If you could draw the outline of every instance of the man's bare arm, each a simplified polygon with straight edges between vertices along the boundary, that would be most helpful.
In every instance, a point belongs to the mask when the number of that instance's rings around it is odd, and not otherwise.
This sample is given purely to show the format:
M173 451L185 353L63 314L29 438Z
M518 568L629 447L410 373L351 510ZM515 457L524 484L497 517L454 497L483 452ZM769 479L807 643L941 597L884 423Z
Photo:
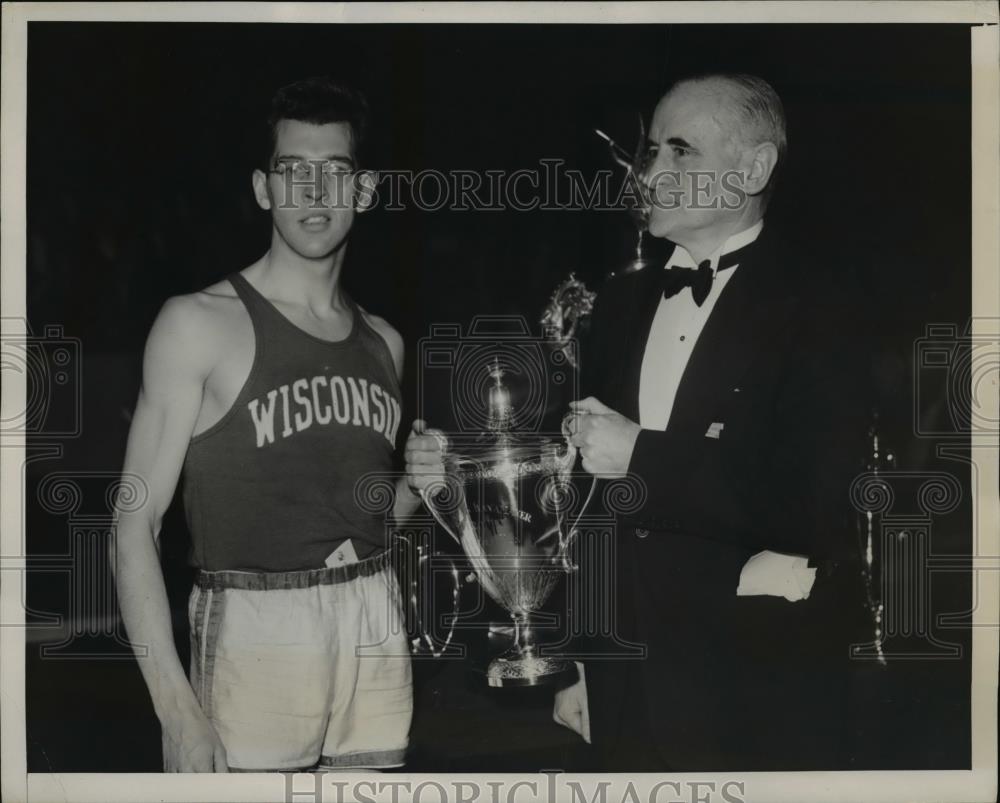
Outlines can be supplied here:
M121 612L132 643L146 653L138 662L163 729L165 768L177 771L226 771L225 751L199 706L176 651L167 596L159 556L159 537L163 516L174 495L188 445L200 410L204 385L212 360L205 314L194 296L169 299L155 322L146 344L142 383L130 431L124 466L125 474L140 477L148 485L148 502L138 512L119 511L109 557L115 575Z
M381 317L365 313L367 319L372 326L382 337L386 343L392 359L398 381L402 382L404 363L404 341L398 332ZM406 520L420 504L420 497L411 487L407 477L401 477L396 483L396 491L393 515L396 520Z

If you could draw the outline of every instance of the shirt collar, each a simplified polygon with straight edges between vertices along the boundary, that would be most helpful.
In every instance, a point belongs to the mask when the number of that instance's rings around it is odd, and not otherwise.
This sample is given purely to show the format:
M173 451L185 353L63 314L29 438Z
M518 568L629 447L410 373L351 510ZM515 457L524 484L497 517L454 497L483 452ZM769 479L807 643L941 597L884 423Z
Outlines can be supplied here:
M764 222L762 218L756 224L733 235L726 239L719 248L708 257L714 273L722 256L728 253L735 251L748 245L757 239L763 228ZM697 264L686 249L677 244L666 264L665 268L675 267L696 268Z

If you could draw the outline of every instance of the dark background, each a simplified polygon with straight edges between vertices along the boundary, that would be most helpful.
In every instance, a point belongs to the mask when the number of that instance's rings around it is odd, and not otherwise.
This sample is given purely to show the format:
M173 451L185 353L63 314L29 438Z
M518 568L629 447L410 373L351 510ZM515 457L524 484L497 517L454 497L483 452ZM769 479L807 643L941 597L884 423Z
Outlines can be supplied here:
M831 267L852 285L870 323L872 390L858 388L880 412L883 431L905 469L949 471L968 488L968 467L932 457L939 440L913 437L914 342L931 322L954 323L961 332L970 315L970 58L968 26L892 25L595 26L83 24L30 23L28 59L28 313L34 333L53 323L82 345L73 373L82 400L80 437L57 439L40 430L30 441L27 473L28 547L36 562L29 580L29 622L69 606L67 576L41 570L49 556L66 555L70 521L37 505L37 488L50 472L118 472L140 376L142 343L165 298L201 288L257 259L270 242L269 217L255 206L250 188L262 117L274 88L307 75L334 74L366 91L374 112L366 165L376 169L532 169L544 158L561 158L587 176L611 165L595 126L632 147L638 110L648 116L663 90L681 74L712 69L757 73L773 83L787 107L790 152L768 220L801 243L804 264ZM405 392L411 416L415 405L415 345L434 322L467 322L476 314L521 314L536 321L551 291L571 270L595 288L631 248L634 232L626 214L583 210L485 213L375 210L358 218L348 253L344 284L363 306L397 326L408 344ZM157 771L160 736L135 662L98 638L81 638L70 652L104 651L118 658L39 657L52 632L39 627L29 634L27 678L29 771ZM418 664L413 770L529 770L545 767L586 768L587 757L572 734L551 724L548 692L489 693L461 663ZM969 766L969 675L967 633L959 628L941 637L964 646L963 660L900 662L872 672L858 693L859 737L852 768L960 768ZM189 585L182 518L173 510L163 530L180 649L185 643L184 602ZM970 553L968 492L963 506L934 522L933 552ZM935 612L964 611L971 605L968 576L957 572L935 582ZM942 394L921 415L946 420ZM73 402L66 394L52 399L53 415ZM56 442L61 456L45 459L39 449Z

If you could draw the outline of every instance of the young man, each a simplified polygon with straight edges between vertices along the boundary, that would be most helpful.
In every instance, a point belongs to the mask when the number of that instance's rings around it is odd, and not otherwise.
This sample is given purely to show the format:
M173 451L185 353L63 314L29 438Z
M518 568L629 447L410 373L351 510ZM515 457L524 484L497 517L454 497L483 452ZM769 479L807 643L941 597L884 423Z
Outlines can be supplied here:
M343 292L340 282L350 227L367 200L356 170L365 129L366 105L362 96L327 79L309 79L284 87L273 97L268 160L252 174L256 201L272 218L270 250L251 266L202 291L167 300L146 342L142 382L128 443L124 470L146 479L151 499L143 511L120 514L112 553L122 613L162 727L165 770L185 772L389 767L402 764L413 707L406 633L401 631L399 590L387 562L384 524L354 502L355 482L367 472L390 470L400 415L401 337L386 321L364 312ZM183 470L184 501L198 574L189 602L192 642L190 681L186 676L173 643L169 609L157 553L160 525ZM406 515L418 501L403 485L397 497L397 514Z

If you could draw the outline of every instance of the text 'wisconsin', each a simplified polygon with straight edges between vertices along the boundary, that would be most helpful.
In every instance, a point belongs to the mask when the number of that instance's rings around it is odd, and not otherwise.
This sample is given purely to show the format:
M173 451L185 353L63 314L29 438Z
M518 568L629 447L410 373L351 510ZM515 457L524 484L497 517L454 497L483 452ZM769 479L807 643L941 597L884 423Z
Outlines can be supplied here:
M340 425L365 426L382 434L394 445L401 414L399 402L376 383L369 384L367 380L349 377L317 375L309 379L303 378L269 391L264 400L254 399L247 404L255 427L257 448L275 442L275 416L276 406L281 412L281 437L286 438L315 424L327 425L334 421Z

